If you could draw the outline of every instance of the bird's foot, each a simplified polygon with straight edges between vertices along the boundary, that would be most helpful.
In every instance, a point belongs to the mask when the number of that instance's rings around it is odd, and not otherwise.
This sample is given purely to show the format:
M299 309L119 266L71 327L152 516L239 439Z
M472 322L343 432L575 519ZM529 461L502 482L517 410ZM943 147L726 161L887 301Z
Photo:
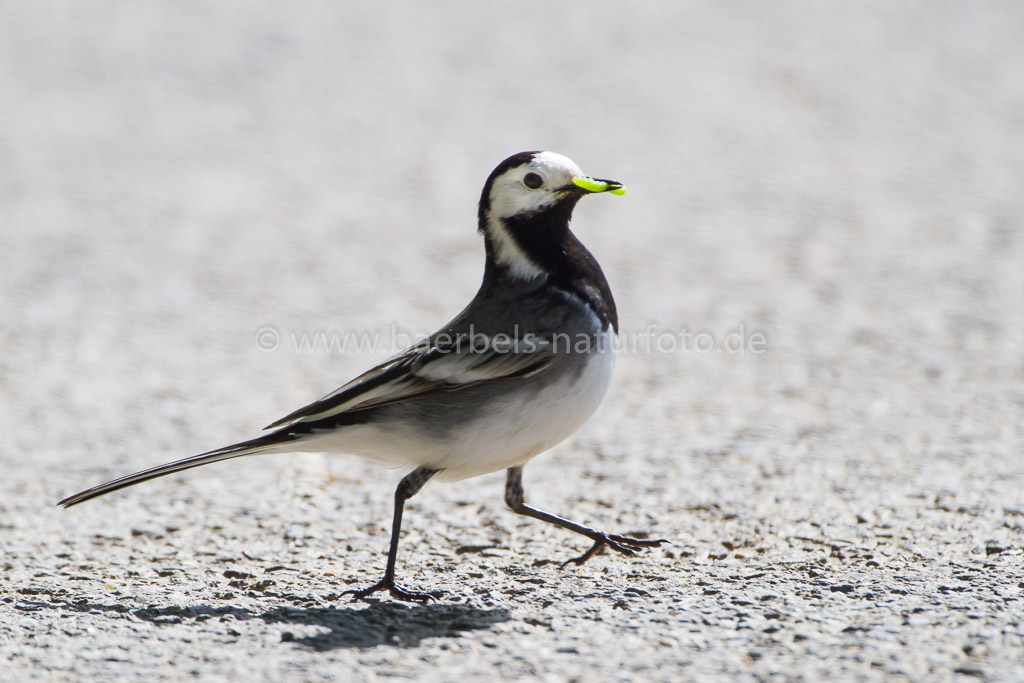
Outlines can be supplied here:
M344 591L341 595L351 595L353 600L362 600L379 591L388 591L392 597L399 600L424 603L435 600L443 595L445 591L418 592L407 589L396 583L393 577L386 576L377 583L365 589Z
M666 539L645 540L601 532L597 532L594 545L582 555L564 562L560 567L563 568L570 564L581 566L597 553L601 548L607 546L626 556L634 556L638 550L651 547L657 547L670 542Z

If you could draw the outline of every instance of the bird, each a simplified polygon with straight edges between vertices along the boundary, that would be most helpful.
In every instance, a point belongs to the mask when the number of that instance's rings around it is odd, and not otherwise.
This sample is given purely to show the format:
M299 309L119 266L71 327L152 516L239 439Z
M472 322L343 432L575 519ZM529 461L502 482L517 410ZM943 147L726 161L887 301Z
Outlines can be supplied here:
M56 504L67 508L117 490L166 475L230 459L265 453L314 452L353 454L393 466L412 468L395 488L392 527L384 577L369 587L342 593L361 600L383 590L396 600L426 602L439 598L445 591L419 591L405 587L396 580L396 562L405 503L430 480L457 481L506 469L505 502L513 512L545 522L586 537L593 543L585 553L562 564L582 565L606 546L626 556L669 542L665 539L634 538L593 529L526 504L522 478L525 462L567 439L593 415L606 393L613 373L619 318L611 291L599 263L569 228L573 210L581 197L600 193L625 194L625 186L618 181L589 177L568 157L549 151L526 151L505 158L487 177L478 206L477 223L485 244L485 268L479 291L464 310L433 334L317 400L268 425L262 436L124 476L64 498Z

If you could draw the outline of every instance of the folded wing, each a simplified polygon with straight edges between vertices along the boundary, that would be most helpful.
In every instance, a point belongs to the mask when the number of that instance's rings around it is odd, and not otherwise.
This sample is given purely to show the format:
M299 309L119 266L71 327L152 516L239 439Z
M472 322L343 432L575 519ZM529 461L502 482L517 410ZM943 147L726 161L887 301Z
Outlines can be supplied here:
M488 336L477 334L470 339L440 341L435 337L410 348L358 377L322 398L268 425L265 429L276 429L333 418L344 413L368 409L445 391L456 391L485 383L530 376L544 369L555 355L552 342L538 338L512 339L505 335Z

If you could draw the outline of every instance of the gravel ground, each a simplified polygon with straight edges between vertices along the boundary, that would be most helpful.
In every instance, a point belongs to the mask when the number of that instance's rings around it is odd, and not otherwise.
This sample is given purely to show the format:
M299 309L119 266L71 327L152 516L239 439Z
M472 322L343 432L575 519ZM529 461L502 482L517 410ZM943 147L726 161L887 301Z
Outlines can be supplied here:
M587 680L1024 680L1024 351L1024 6L1017 2L540 3L144 3L0 3L0 467L0 677L4 680ZM576 230L601 261L617 296L626 340L612 392L590 425L526 469L527 493L535 504L607 530L669 537L674 544L631 559L603 554L581 568L558 569L587 543L503 509L501 475L426 487L409 505L399 564L407 584L451 591L438 604L352 603L338 594L376 579L383 568L393 488L402 473L347 456L269 456L211 466L62 511L55 500L105 479L255 435L261 426L338 385L392 351L391 337L428 332L459 310L479 285L483 248L474 232L475 202L488 171L507 154L537 147L566 153L590 173L627 182L629 195L589 199L576 212ZM326 346L353 333L382 334L374 348Z

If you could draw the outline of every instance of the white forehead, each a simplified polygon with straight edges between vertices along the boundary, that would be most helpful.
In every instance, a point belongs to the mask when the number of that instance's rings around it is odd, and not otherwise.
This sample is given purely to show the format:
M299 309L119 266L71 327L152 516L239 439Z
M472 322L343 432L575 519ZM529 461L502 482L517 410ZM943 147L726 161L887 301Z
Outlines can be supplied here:
M544 151L536 154L531 162L526 165L531 170L550 173L554 176L565 176L571 181L571 177L583 175L582 171L577 164L567 157L557 153Z

